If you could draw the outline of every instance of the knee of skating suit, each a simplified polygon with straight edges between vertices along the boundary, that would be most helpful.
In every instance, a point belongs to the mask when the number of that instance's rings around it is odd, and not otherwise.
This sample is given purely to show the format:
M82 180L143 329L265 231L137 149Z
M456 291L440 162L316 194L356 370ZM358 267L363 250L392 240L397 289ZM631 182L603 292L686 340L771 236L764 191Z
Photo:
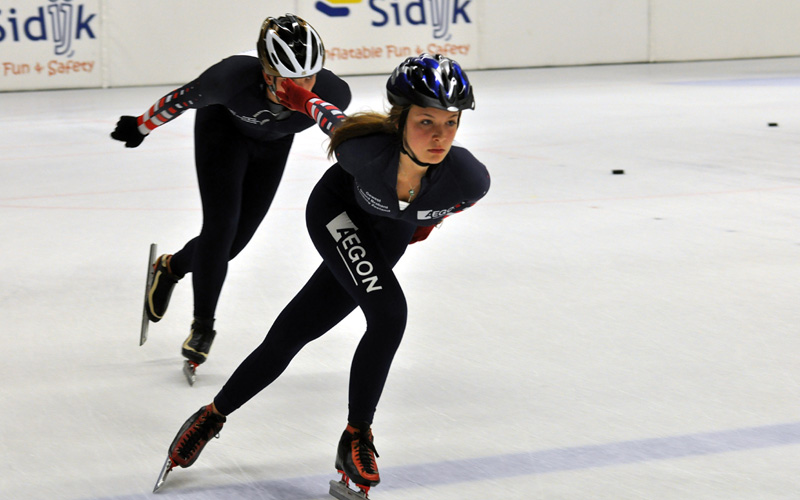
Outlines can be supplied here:
M195 318L193 321L190 333L182 347L182 355L189 360L199 365L206 361L212 344L217 332L213 329L214 319Z
M369 424L365 423L349 424L343 433L338 446L335 466L338 472L346 476L357 485L367 489L380 483L380 478L375 458L379 456L373 443L373 435Z
M170 266L170 261L173 255L166 254L159 256L154 265L154 273L152 285L148 291L146 312L150 321L157 322L162 318L167 309L173 289L181 277L173 273Z

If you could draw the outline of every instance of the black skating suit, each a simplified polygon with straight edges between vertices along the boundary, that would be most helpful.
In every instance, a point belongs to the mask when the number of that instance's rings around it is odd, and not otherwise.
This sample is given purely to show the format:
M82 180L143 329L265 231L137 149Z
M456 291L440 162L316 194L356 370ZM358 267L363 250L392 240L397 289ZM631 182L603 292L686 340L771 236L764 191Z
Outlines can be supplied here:
M215 398L216 407L224 414L232 412L277 378L304 345L324 334L359 306L366 319L366 330L352 359L349 393L349 422L371 422L394 356L406 327L407 307L405 297L392 269L404 253L416 228L433 224L472 205L487 193L491 181L486 168L467 150L454 144L442 163L428 169L417 197L402 211L396 193L397 171L401 146L396 136L376 134L347 140L336 151L337 163L329 168L313 190L307 205L306 218L309 234L323 261L307 283L277 318L262 344L245 359Z
M190 109L197 109L194 134L196 167L203 212L202 231L171 258L171 270L179 276L192 271L194 292L194 316L204 318L213 318L229 263L248 243L266 214L278 188L295 134L316 125L314 121L302 113L293 112L268 100L260 62L253 52L229 57L207 69L194 81L165 95L138 119L140 133L145 134ZM314 92L342 109L347 107L351 99L349 85L324 68L317 76Z

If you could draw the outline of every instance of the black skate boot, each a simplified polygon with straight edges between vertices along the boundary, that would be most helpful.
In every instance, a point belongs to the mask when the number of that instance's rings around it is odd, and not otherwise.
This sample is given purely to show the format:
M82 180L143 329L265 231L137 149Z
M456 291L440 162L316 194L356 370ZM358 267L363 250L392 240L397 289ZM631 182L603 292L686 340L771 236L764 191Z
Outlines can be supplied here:
M191 386L196 382L196 368L207 359L210 349L216 334L216 332L213 328L214 319L207 319L195 318L192 327L190 334L182 346L182 354L186 359L184 363L183 370L184 375Z
M192 328L190 334L185 341L182 347L182 355L190 361L198 365L206 361L212 344L216 334L216 330L213 330L214 319L207 319L195 318L192 324Z
M331 487L330 494L337 498L347 499L354 498L366 498L369 490L372 486L379 484L380 478L375 458L379 456L373 444L373 437L369 424L360 424L356 425L348 424L339 442L335 464L336 469L343 476L340 482L330 481ZM348 488L350 480L361 490L361 495L355 497L353 491Z
M163 485L168 475L176 465L185 468L192 465L197 459L203 448L212 437L219 437L219 433L226 420L225 416L214 413L212 404L201 408L186 421L182 426L168 449L168 456L157 479L153 492L157 492Z
M227 418L213 412L211 404L201 408L184 423L170 446L169 457L175 465L185 468L191 466L197 459L200 453L210 439L217 437Z
M176 283L182 278L172 273L170 266L171 254L164 254L159 257L154 264L154 274L152 284L147 294L145 310L149 320L152 322L158 322L166 312L172 292Z

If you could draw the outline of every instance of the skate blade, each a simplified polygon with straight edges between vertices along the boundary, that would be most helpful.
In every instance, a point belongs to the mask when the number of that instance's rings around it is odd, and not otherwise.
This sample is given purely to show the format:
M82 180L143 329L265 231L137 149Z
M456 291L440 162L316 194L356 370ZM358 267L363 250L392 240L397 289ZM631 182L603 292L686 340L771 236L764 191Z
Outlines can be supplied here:
M331 480L329 494L335 498L342 500L363 500L368 499L367 493L363 491L355 491L348 487L344 481Z
M149 324L150 322L146 312L147 304L147 297L153 282L155 272L153 266L156 260L157 246L155 243L151 243L149 253L148 268L144 298L140 336L140 341L139 345L142 346L147 341Z
M154 494L159 490L166 480L167 476L174 466L172 460L168 457L162 468L155 485L153 491Z
M183 373L187 380L190 386L193 386L196 380L196 368L198 365L188 360L184 360L183 369Z

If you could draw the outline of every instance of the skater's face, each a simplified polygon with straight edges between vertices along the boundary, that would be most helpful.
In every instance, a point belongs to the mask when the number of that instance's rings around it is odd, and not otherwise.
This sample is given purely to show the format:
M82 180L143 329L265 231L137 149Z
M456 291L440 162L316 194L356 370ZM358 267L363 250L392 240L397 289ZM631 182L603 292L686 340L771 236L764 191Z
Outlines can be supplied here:
M312 90L316 82L317 75L315 73L314 75L307 77L291 79L294 83L308 91ZM282 82L287 78L279 77L275 77L270 75L264 74L265 81L268 85L272 85L274 82L275 88L280 89L282 88ZM275 103L279 103L278 99L270 89L267 93L269 99Z
M406 145L414 154L420 162L435 164L440 163L448 153L451 147L459 125L459 113L435 108L411 105L405 124L404 137Z

